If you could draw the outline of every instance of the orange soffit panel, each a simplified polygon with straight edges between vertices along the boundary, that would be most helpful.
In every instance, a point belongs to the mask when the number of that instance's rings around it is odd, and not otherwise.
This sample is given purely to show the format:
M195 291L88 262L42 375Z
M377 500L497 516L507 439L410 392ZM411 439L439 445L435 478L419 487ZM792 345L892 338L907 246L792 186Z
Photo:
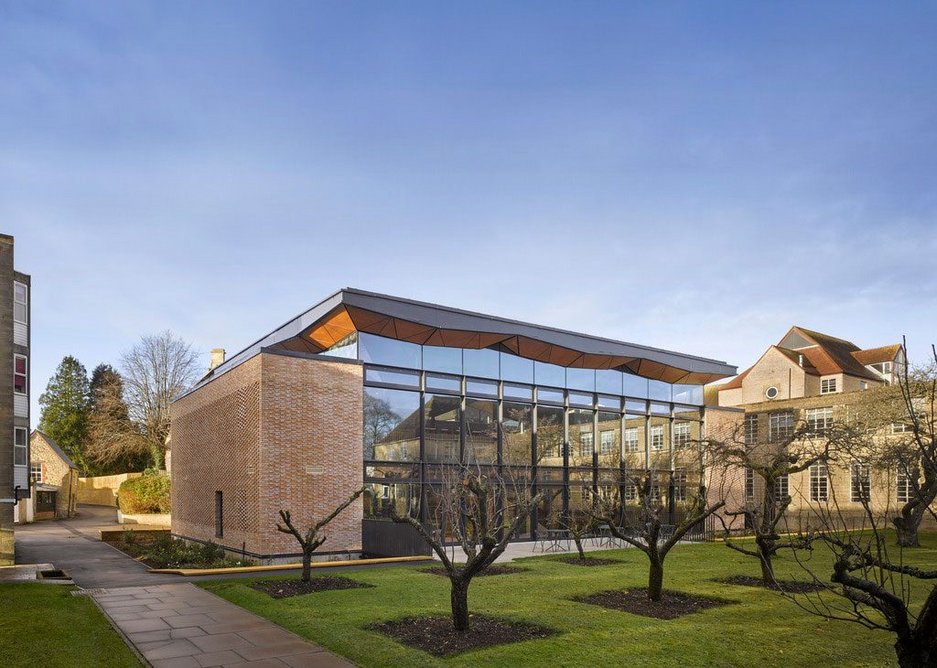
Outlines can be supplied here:
M309 332L308 337L311 341L325 349L330 347L342 340L355 331L355 326L346 310L341 308L329 315Z

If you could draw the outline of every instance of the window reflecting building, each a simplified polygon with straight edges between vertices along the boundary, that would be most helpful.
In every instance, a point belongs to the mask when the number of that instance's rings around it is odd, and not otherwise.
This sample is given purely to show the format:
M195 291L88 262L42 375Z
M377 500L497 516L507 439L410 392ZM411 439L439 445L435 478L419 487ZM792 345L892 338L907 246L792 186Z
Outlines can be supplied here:
M363 499L359 513L365 527L395 512L425 519L432 513L430 489L445 477L445 467L464 462L484 467L545 496L522 532L528 537L557 523L568 512L597 494L619 492L623 498L635 481L628 473L651 469L668 473L661 503L686 500L688 450L703 434L703 384L735 374L735 368L723 362L346 288L215 368L173 407L173 477L186 486L179 458L196 466L194 434L205 434L206 414L200 401L240 368L261 357L255 376L261 392L258 404L261 439L256 466L263 467L263 451L285 437L296 440L296 425L286 437L280 430L288 428L263 412L278 409L263 394L269 389L276 402L290 402L295 392L316 406L317 415L303 417L312 440L329 431L335 419L328 400L317 403L303 384L301 368L354 368L340 375L350 394L358 393L358 426L341 425L341 437L307 466L322 468L322 482L334 472L351 481L350 470L372 492ZM178 532L173 505L174 532L187 536L200 528L193 519L201 510L180 506ZM274 371L276 356L289 358L292 371ZM260 491L256 508L264 508L264 491ZM240 388L249 377L231 384Z

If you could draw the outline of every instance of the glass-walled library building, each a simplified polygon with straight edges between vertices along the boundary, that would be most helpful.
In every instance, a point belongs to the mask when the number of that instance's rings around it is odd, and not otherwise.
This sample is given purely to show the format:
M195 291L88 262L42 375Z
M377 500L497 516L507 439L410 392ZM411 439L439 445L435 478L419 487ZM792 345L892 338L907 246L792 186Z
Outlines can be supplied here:
M385 521L393 512L431 521L439 508L434 490L442 489L464 463L506 481L507 492L496 497L494 510L508 511L533 490L543 498L521 532L528 537L556 526L603 494L637 501L639 479L654 471L651 493L663 507L677 508L693 490L697 447L704 426L703 385L736 374L735 367L716 360L432 304L344 288L222 362L173 403L173 513L174 535L238 547L262 559L280 558L296 547L274 530L277 510L289 507L296 516L315 517L342 501L362 483L371 491L331 522L329 550L394 555L415 549L404 526Z

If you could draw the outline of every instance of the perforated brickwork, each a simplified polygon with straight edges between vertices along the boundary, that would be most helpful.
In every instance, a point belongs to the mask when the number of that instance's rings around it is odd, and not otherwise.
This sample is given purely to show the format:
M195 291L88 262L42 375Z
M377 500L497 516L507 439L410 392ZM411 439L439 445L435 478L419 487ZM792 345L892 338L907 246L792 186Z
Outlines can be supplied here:
M257 472L260 460L260 358L255 358L227 373L172 405L173 462L172 471L172 527L175 534L202 540L212 540L230 547L256 552L262 551L263 546L257 534L260 510L260 487ZM223 538L215 538L215 491L223 492Z
M290 509L295 522L303 528L328 513L362 484L362 369L360 365L265 353L255 357L172 404L173 453L173 533L201 540L213 540L230 548L264 555L297 554L298 546L292 538L275 530L279 509ZM327 529L328 539L320 551L360 551L363 505L360 500L335 519ZM215 491L223 491L223 538L215 538Z

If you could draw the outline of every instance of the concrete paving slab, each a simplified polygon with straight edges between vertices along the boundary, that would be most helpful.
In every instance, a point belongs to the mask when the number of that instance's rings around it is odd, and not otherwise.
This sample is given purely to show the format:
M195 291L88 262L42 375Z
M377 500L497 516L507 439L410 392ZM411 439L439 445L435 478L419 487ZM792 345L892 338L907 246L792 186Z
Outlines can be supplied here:
M160 660L152 662L151 665L155 668L200 668L200 666L196 659L192 657L179 657L177 658Z
M317 666L345 668L355 665L278 626L189 583L179 576L150 574L145 566L98 539L101 526L114 522L115 509L81 506L78 519L37 523L17 528L17 559L34 563L44 562L66 571L96 602L111 622L150 665L156 668L201 668L205 666Z
M199 665L203 667L224 666L242 663L243 659L231 650L222 651L199 655L195 657Z

